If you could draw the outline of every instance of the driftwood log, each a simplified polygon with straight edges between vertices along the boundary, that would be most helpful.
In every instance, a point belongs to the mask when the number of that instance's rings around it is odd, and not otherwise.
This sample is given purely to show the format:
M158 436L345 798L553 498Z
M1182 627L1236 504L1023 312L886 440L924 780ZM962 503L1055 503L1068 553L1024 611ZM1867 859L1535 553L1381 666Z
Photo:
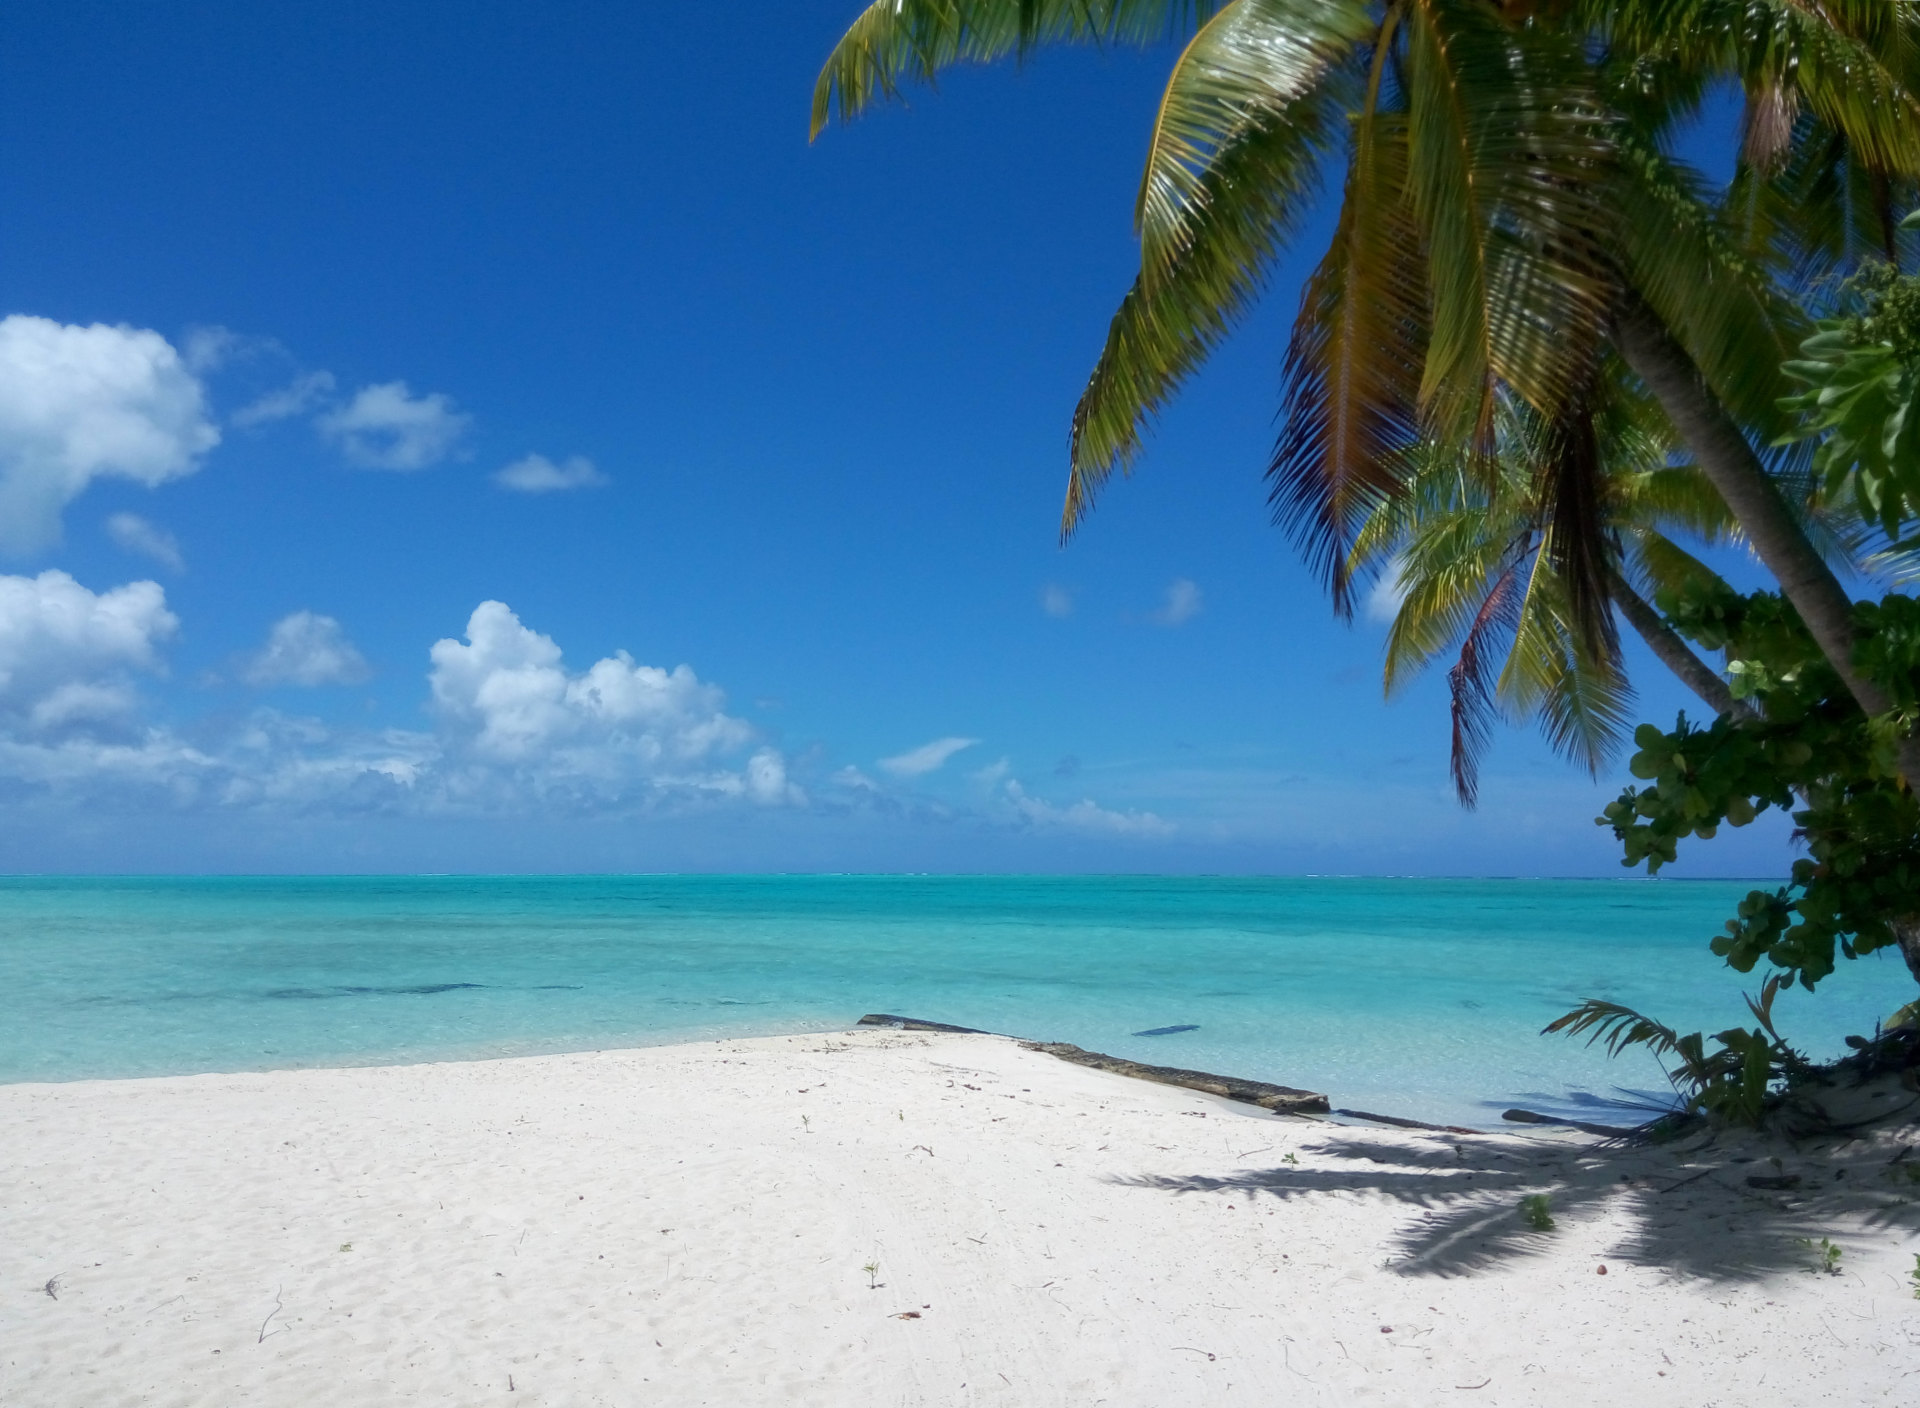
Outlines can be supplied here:
M1062 1043L1022 1042L1023 1048L1043 1052L1071 1063L1129 1077L1190 1089L1255 1106L1280 1114L1304 1115L1329 1113L1330 1103L1326 1095L1269 1083L1185 1069L1144 1064Z
M1150 1065L1087 1050L1072 1044L1022 1041L1023 1048L1048 1054L1071 1063L1119 1075L1189 1089L1257 1106L1277 1114L1327 1114L1329 1099L1322 1094L1279 1085L1178 1068ZM870 1014L860 1017L858 1025L906 1030L962 1034L988 1034L975 1029L888 1014Z

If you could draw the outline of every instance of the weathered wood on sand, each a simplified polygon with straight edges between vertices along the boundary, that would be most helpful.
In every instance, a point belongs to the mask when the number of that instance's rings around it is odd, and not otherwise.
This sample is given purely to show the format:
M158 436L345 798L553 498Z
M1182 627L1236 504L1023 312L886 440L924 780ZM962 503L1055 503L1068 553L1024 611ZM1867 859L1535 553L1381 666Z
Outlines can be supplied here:
M1262 1082L1179 1068L1150 1065L1084 1049L1068 1043L1022 1041L1022 1046L1079 1065L1132 1078L1189 1089L1256 1106L1277 1114L1310 1115L1327 1113L1331 1104L1323 1094ZM905 1030L987 1035L974 1029L886 1014L865 1014L857 1024Z

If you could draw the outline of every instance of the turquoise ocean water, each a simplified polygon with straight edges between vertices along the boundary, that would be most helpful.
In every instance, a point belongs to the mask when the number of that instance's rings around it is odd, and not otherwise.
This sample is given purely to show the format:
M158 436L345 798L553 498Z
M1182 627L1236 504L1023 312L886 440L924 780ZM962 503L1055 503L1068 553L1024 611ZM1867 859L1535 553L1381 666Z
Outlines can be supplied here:
M1705 946L1749 886L1736 882L1175 878L683 877L0 879L0 1082L400 1062L607 1048L713 1037L841 1029L865 1012L894 1012L1321 1090L1342 1105L1454 1122L1491 1123L1508 1104L1566 1107L1662 1087L1658 1068L1643 1054L1615 1062L1538 1029L1585 996L1621 999L1685 1030L1723 1027L1741 1018L1740 981ZM1778 1017L1791 1040L1823 1056L1913 995L1899 961L1879 956L1847 965L1816 994L1782 997ZM1134 1033L1179 1024L1196 1029L1158 1037Z

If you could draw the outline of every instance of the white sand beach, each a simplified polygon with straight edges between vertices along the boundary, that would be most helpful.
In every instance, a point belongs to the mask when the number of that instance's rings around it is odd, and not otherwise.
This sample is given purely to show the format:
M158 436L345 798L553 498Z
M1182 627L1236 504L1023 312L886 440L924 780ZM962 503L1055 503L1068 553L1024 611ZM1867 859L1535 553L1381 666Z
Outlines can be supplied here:
M1904 1173L1914 1128L1822 1152L1767 1146L1617 1152L1574 1138L1393 1132L1290 1117L1069 1065L997 1037L868 1031L483 1062L0 1087L0 1402L25 1408L120 1405L593 1404L1045 1405L1414 1404L1840 1404L1920 1402L1920 1300L1914 1299L1920 1184ZM1525 1193L1548 1193L1556 1229L1529 1231L1516 1208ZM1835 1275L1796 1239L1825 1237L1844 1249ZM1798 1176L1796 1189L1755 1189L1746 1178Z

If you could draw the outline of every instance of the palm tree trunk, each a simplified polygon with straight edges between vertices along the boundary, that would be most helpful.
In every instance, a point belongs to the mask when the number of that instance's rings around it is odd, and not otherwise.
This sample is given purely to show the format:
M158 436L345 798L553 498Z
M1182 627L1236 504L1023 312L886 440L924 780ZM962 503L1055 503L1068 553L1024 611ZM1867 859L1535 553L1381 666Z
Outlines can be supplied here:
M1610 584L1610 594L1621 613L1662 663L1718 715L1751 716L1752 710L1745 702L1734 697L1724 679L1694 652L1649 603L1639 596L1618 572L1613 572Z
M1900 951L1913 978L1920 984L1920 920L1912 917L1902 917L1889 921Z
M1720 494L1758 556L1775 577L1824 656L1866 714L1879 715L1889 711L1892 700L1882 688L1859 671L1853 661L1852 603L1839 581L1806 534L1741 429L1723 407L1688 354L1642 301L1630 297L1613 319L1613 341L1625 360L1659 401L1700 468ZM1899 768L1910 787L1920 782L1920 739L1903 738L1898 751Z

